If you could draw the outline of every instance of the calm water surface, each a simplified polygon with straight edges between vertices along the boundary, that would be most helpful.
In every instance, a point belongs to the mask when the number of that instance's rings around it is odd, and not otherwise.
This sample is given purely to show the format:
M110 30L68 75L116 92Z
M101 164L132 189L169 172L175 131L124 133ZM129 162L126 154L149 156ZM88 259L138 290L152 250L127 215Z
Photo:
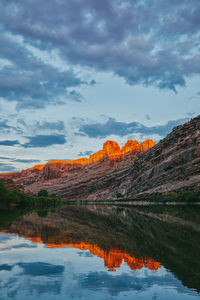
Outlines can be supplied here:
M163 207L70 206L54 211L24 212L19 210L1 211L0 232L0 299L35 299L88 299L175 299L186 300L200 299L200 210L198 206L171 207L167 206Z

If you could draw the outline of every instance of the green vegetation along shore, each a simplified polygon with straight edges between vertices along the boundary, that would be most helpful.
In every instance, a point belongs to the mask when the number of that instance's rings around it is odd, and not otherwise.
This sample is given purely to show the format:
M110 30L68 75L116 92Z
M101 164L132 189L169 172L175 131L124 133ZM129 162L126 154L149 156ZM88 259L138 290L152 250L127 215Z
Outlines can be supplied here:
M20 192L16 190L9 190L4 186L3 182L0 182L0 207L3 208L16 206L27 207L41 206L42 207L50 207L65 203L66 205L67 200L65 199L59 198L55 196L57 195L48 195L45 190L44 192L43 190L38 193L38 195L30 195Z
M184 191L176 193L172 192L160 194L155 194L150 196L137 199L128 199L124 197L117 197L117 199L98 200L94 201L81 199L76 201L69 200L57 197L55 194L49 195L46 190L42 190L36 195L30 195L20 192L16 190L8 190L0 180L0 208L10 208L18 206L21 207L53 207L69 203L85 203L85 204L93 202L116 204L120 202L129 202L133 201L134 202L161 203L200 203L200 191L195 192L193 191Z

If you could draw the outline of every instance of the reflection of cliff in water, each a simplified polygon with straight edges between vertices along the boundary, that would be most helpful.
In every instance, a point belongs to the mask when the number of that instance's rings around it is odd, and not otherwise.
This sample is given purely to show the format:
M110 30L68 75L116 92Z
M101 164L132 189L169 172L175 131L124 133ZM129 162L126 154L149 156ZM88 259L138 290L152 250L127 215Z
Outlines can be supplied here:
M120 250L114 249L108 250L110 251L105 251L101 248L94 244L84 243L86 242L81 242L79 243L71 243L51 244L47 244L45 245L49 248L54 248L69 247L79 249L84 251L88 249L90 253L100 258L104 259L104 266L108 268L108 271L116 271L116 268L120 268L120 267L123 261L124 262L128 265L131 270L136 270L141 269L144 267L148 268L150 270L157 270L161 267L161 263L157 262L150 258L138 257L133 257L127 253L124 252ZM28 238L33 242L44 242L39 238Z
M88 249L92 253L104 259L105 266L112 270L121 265L124 260L131 269L136 269L144 267L156 270L162 265L169 270L188 287L200 291L200 208L196 207L173 207L157 208L151 207L141 208L94 206L69 206L64 209L53 213L49 212L46 217L40 218L36 212L22 217L16 221L8 225L6 229L12 233L17 233L21 236L29 238L35 242L43 242L49 247L71 246L84 250Z

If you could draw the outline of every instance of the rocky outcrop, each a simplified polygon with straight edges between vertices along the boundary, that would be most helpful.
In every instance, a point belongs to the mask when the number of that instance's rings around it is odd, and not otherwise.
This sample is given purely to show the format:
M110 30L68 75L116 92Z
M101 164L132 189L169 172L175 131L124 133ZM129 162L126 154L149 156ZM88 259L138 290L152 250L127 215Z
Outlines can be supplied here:
M103 149L93 154L88 158L82 158L70 161L58 160L53 160L44 165L38 165L18 173L9 173L0 175L1 178L12 180L12 185L19 189L22 185L26 193L37 193L41 189L46 189L50 192L65 197L64 193L59 191L60 187L63 191L63 184L72 182L76 182L76 179L81 180L86 178L90 181L90 177L100 179L104 174L110 170L127 155L130 157L134 157L138 154L148 150L155 145L155 142L148 140L140 144L137 141L129 140L121 149L117 142L113 141L106 141L103 146ZM89 183L87 191L89 193L91 189L91 184ZM55 188L52 189L52 183ZM72 195L72 197L76 197L76 195ZM55 186L55 180L56 180L56 187ZM143 147L145 143L146 147Z
M129 140L121 149L115 141L108 141L104 144L103 149L87 158L83 158L72 161L51 161L42 166L40 165L30 169L17 173L11 173L3 177L12 179L16 187L22 185L26 193L38 193L41 189L45 189L50 193L69 199L92 199L92 200L116 198L121 196L130 199L149 196L155 193L162 193L175 191L188 190L196 191L200 189L200 115L189 122L177 127L165 138L156 145L152 140L147 140L140 144L136 141Z
M198 191L200 188L200 115L189 122L174 128L172 132L151 149L134 161L130 169L129 184L126 183L126 192L129 197L147 195L157 193L161 193L173 191L187 190Z

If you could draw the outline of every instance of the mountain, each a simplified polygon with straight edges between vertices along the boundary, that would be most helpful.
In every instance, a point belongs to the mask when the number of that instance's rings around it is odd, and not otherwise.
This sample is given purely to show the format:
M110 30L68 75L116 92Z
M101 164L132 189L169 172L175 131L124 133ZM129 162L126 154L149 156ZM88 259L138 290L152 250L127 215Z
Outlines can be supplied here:
M103 149L93 154L88 158L83 158L72 161L51 161L44 165L39 165L23 171L1 175L10 186L14 186L19 189L23 188L25 193L30 193L37 194L40 190L45 189L51 194L70 199L93 199L93 200L114 198L122 196L128 198L146 197L152 194L185 190L200 190L200 115L190 121L173 129L173 131L157 144L150 139L140 144L136 141L129 140L121 149L115 141L108 141L104 144Z

